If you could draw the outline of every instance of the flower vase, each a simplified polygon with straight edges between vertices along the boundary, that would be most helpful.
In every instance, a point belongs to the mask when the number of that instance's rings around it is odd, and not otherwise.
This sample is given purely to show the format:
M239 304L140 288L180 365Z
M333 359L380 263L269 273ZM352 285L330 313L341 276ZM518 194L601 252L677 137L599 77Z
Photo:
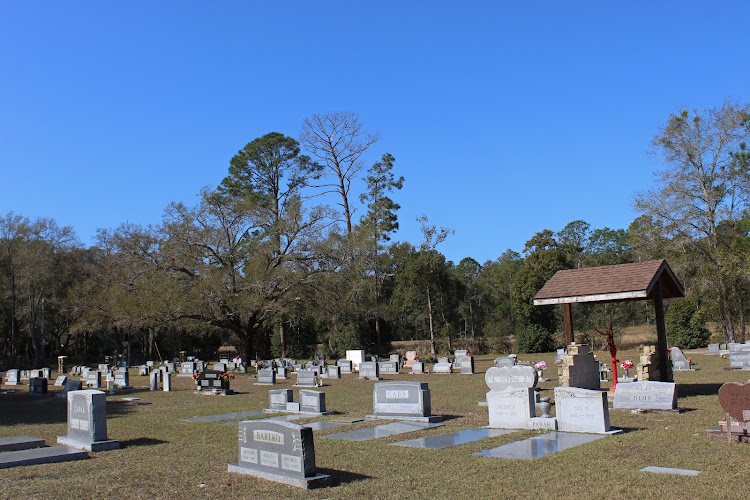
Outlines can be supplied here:
M543 370L539 370L537 371L538 377L538 378L540 381L543 377Z

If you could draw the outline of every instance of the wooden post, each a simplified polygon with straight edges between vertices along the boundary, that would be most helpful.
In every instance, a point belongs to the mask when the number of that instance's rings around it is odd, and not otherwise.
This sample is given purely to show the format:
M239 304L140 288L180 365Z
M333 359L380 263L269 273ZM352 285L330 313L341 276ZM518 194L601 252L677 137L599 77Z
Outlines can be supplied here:
M672 382L671 371L667 369L669 363L671 363L668 353L663 302L661 281L658 281L654 289L654 296L653 296L655 312L655 316L657 331L657 350L659 354L659 360L660 382Z
M564 326L565 330L566 338L566 344L570 344L574 342L573 323L571 307L571 303L563 303Z

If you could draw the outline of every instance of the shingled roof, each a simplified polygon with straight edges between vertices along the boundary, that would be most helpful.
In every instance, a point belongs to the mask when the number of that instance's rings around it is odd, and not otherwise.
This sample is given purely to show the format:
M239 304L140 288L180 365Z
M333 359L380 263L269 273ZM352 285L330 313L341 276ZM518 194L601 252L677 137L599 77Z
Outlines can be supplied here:
M684 289L664 259L644 262L558 271L535 296L533 301L534 305L543 305L584 302L602 302L651 299L655 292L656 284L661 282L662 298L684 297Z

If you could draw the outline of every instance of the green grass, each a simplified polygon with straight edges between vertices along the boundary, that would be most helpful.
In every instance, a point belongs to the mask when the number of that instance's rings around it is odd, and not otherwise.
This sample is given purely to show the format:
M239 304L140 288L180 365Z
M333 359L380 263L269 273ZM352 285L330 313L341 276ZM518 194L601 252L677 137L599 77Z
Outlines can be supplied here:
M268 386L255 386L251 375L237 375L231 386L238 394L225 397L194 394L192 377L173 377L173 393L147 391L148 377L138 377L131 369L131 384L137 388L108 395L108 437L122 441L121 450L96 453L85 461L12 468L0 471L0 498L212 498L475 498L652 498L690 498L744 497L750 468L747 445L706 438L706 430L724 417L715 391L725 381L746 382L749 372L723 370L730 362L701 350L688 352L699 370L675 373L682 414L634 414L625 410L610 410L611 425L626 432L532 461L495 459L471 454L537 434L533 431L521 431L458 446L436 450L388 446L398 441L488 424L487 408L478 406L487 391L482 373L491 366L492 355L477 358L477 375L385 375L384 380L417 380L430 383L433 413L445 416L444 427L362 442L322 439L324 435L340 432L343 428L315 432L316 463L319 471L332 475L334 487L308 491L228 472L226 465L237 461L237 428L216 423L187 423L180 418L261 409L268 405ZM66 407L63 399L25 395L26 388L18 385L16 394L0 395L0 437L26 434L45 439L48 445L56 444L56 436L66 434ZM353 374L338 380L327 380L325 390L328 409L346 416L363 416L372 412L372 381L357 380ZM553 353L538 355L520 355L521 360L547 361L549 382L542 383L543 394L552 397L557 378ZM648 465L701 470L699 477L686 477L638 472ZM148 405L130 406L120 400L125 396L137 396ZM636 351L620 352L620 359L639 359ZM292 379L278 383L277 388L291 388ZM608 353L598 353L598 359L609 364ZM377 424L357 423L346 430Z

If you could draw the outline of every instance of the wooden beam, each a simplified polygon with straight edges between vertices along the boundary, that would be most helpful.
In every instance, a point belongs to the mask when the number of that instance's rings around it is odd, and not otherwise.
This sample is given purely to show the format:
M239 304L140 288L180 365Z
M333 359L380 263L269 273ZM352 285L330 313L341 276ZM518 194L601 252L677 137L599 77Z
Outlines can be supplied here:
M666 334L664 313L662 288L660 280L655 286L653 298L654 302L656 326L657 328L657 351L659 355L659 369L661 382L672 382L672 370L668 369L672 361L669 358Z
M564 303L563 306L564 324L565 328L566 340L566 346L574 342L573 323L571 307L571 303Z
M600 302L645 299L647 298L647 293L644 289L643 291L637 291L613 293L589 295L566 297L561 297L541 299L533 299L533 305L551 305L567 303Z

